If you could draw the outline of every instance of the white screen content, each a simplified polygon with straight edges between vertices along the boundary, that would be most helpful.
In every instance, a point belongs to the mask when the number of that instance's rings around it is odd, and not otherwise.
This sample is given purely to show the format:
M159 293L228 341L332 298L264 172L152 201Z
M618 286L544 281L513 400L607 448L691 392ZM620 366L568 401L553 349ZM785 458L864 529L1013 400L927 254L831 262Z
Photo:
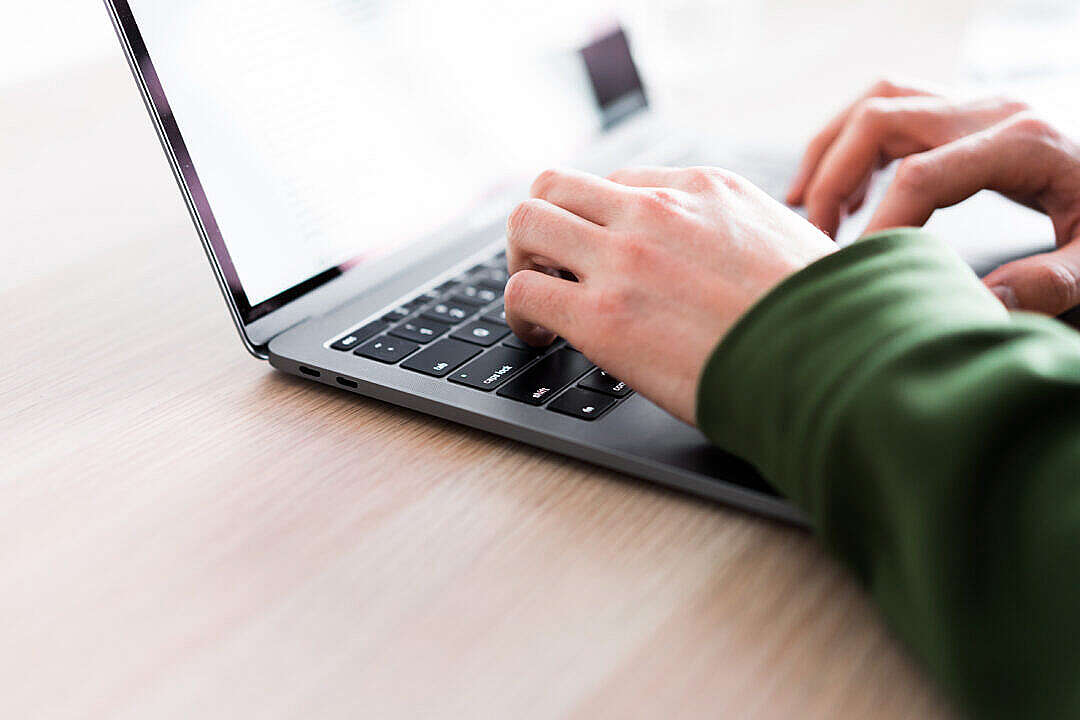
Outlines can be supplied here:
M602 121L578 50L597 27L596 3L590 3L587 18L577 0L485 2L413 0L130 0L130 5L249 302L253 306L331 267L381 257L466 216L481 200L551 164L568 161L596 132Z

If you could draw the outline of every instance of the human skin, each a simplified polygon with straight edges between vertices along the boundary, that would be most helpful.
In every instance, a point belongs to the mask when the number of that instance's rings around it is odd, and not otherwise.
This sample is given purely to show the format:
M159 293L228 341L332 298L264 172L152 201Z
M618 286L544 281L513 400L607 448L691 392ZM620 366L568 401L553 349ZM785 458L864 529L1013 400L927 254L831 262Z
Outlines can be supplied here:
M561 335L592 360L683 421L695 423L697 382L711 353L723 336L755 303L786 277L837 249L827 235L741 177L719 168L627 168L605 178L571 170L548 170L535 179L530 197L511 212L507 229L510 278L505 293L507 320L514 332L532 345L543 345ZM870 224L870 231L923 223L935 211L988 187L1045 212L1053 219L1059 250L1004 265L986 278L987 285L1006 305L1056 314L1080 302L1080 149L1054 128L1018 106L974 103L976 117L964 126L968 134L907 157ZM801 193L792 193L801 199L828 153L826 148Z
M1035 115L1025 103L1007 98L953 99L926 88L900 82L880 80L835 118L812 139L786 200L791 204L806 204L809 220L832 236L844 212L860 205L872 174L889 160L904 158L885 197L865 232L925 223L934 210L957 203L983 189L990 189L1047 214L1053 222L1057 250L1012 262L993 271L984 282L1007 307L1056 315L1080 304L1080 160L1080 148L1054 126Z
M574 171L548 171L536 178L530 199L517 206L508 220L508 261L511 277L504 292L508 323L517 334L532 345L544 345L559 334L592 360L688 424L695 422L695 392L701 372L717 341L757 300L788 275L836 249L834 243L820 231L740 176L713 168L635 168L621 171L606 179ZM553 275L552 271L571 272L575 281Z

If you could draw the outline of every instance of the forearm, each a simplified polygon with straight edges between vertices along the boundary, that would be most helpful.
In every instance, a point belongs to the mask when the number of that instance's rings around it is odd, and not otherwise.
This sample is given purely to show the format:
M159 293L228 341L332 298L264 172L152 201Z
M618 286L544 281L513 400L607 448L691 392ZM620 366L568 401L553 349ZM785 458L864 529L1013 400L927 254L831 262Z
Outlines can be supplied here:
M983 716L1021 712L1080 713L1080 662L1072 640L1080 636L1080 584L1075 578L1080 554L1080 412L1080 342L1072 332L1049 320L1009 316L951 252L916 231L900 231L873 238L819 261L775 289L729 332L704 372L698 399L698 423L715 442L753 462L769 480L805 509L826 542L848 561L878 600L893 625L948 687Z

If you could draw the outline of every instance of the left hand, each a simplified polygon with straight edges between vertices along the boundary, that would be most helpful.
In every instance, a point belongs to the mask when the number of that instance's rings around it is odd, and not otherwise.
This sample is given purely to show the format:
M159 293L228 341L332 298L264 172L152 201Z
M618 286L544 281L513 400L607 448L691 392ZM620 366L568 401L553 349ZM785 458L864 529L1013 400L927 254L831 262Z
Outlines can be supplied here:
M532 198L515 208L508 221L508 265L512 274L505 291L506 318L514 332L533 345L547 344L558 333L600 366L687 423L695 422L697 385L707 359L722 336L760 298L784 278L837 248L826 235L741 177L718 169L637 168L618 172L606 179L574 171L546 171L533 183ZM577 282L551 275L555 270L572 273Z

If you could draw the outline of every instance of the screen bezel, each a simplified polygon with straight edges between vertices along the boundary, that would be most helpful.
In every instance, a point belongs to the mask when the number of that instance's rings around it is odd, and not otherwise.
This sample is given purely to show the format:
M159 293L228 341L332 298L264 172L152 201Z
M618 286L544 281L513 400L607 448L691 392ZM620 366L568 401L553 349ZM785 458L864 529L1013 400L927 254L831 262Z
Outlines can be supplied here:
M135 71L178 177L192 208L226 290L243 325L248 325L301 296L341 275L348 266L342 265L328 269L264 301L252 305L244 290L208 200L141 33L127 0L107 0Z
M127 0L104 0L132 71L201 240L235 324L247 349L258 358L267 358L266 345L273 335L305 318L303 310L296 310L296 301L326 287L352 269L351 275L359 275L351 261L323 271L262 302L252 305L242 285L215 217L136 20ZM647 107L644 90L632 58L627 55L636 86L616 103L603 102L601 90L594 85L597 100L604 117L604 131L632 113L614 112L612 105L626 107L626 98L631 98L630 106L634 112ZM629 47L621 27L614 30L628 51ZM280 310L281 322L271 321L269 316ZM386 266L398 265L387 261Z

